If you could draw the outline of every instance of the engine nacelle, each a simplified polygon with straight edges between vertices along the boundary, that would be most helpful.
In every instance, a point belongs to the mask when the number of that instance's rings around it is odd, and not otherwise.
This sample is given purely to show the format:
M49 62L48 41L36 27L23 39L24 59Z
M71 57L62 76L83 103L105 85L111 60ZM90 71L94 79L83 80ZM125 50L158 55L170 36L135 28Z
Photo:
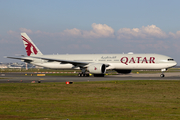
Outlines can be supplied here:
M131 73L131 70L125 70L117 69L113 69L117 72L123 74L127 74Z
M92 64L86 69L88 69L90 73L95 74L104 74L106 72L106 68L105 64L98 63L96 64Z

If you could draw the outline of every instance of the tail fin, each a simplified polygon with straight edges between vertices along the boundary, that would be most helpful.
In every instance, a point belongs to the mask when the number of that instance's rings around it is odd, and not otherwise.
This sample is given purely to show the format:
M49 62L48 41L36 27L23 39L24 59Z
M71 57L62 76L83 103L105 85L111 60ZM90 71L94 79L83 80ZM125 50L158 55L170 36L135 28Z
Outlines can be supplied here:
M32 41L26 33L21 33L21 36L26 50L27 56L43 55L41 52Z

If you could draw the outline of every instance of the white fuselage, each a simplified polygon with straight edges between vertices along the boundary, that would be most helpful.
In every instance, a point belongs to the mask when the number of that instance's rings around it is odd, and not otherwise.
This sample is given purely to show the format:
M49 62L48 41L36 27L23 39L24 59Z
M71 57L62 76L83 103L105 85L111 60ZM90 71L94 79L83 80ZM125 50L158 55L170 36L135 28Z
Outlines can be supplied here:
M39 55L35 57L40 57L54 59L58 59L74 61L81 62L88 62L90 66L90 64L98 63L107 64L110 66L105 69L123 69L127 70L140 69L163 69L172 67L176 65L177 63L171 58L170 57L158 54L70 54L72 55L67 54L65 55ZM55 69L79 69L79 67L76 67L72 64L66 64L58 62L51 62L46 60L29 57L26 58L30 59L34 61L30 63L32 64L48 68Z

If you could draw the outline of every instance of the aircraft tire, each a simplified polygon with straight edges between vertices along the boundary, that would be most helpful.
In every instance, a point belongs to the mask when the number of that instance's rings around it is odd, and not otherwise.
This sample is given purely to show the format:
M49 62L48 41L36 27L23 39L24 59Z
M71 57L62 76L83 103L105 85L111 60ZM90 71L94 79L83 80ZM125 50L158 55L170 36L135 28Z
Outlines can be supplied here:
M89 77L89 74L86 74L80 73L79 72L78 77Z
M82 74L82 77L87 77L87 74L85 73L86 74Z
M83 75L80 73L79 72L78 77L81 77Z
M163 74L160 75L161 79L162 78L166 76Z

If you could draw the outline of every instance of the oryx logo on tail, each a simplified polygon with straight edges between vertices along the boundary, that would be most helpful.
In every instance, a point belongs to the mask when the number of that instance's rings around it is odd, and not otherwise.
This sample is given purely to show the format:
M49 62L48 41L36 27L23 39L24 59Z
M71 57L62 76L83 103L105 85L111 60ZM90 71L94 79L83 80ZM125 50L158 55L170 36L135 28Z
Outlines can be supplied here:
M25 48L28 56L32 55L30 54L32 53L37 54L39 52L37 50L31 42L27 40L24 36L22 36L22 40L26 42L28 44L24 44L27 46ZM31 46L33 49L33 53L31 50Z
M26 50L27 56L41 55L43 55L41 52L32 41L28 36L26 33L21 33L22 39Z

